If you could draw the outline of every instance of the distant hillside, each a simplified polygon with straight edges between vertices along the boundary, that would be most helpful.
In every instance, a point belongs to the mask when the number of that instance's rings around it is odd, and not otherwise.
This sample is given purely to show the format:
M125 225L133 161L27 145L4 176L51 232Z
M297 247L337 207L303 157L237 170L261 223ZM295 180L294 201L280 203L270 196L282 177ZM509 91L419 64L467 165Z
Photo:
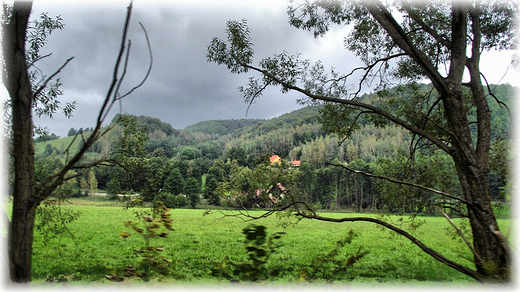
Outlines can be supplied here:
M74 141L74 142L71 147L72 148L74 152L78 147L80 139L81 140L78 136L75 140L73 136L69 136L71 137L66 137L58 139L49 140L41 141L42 140L36 142L35 145L35 154L38 155L42 155L46 149L46 147L51 148L46 150L52 153L52 151L56 150L61 153L63 153L68 146ZM51 146L46 146L49 145Z
M194 133L196 132L208 134L213 134L224 135L231 134L238 130L255 124L259 122L264 121L259 119L230 119L228 120L215 120L203 121L190 126L185 127L183 131Z
M317 117L319 110L323 107L319 106L309 106L284 114L278 117L267 120L262 121L251 126L247 127L242 130L242 134L249 133L256 135L260 135L275 131L284 128L301 126L305 124L313 124L317 123Z
M266 120L256 119L243 119L215 120L203 121L182 129L187 132L194 133L217 134L221 136L232 134L235 136L246 134L262 135L283 128L300 126L304 124L313 124L317 122L316 117L321 107L319 106L309 106L281 115L281 116Z
M369 123L360 123L362 127L341 145L337 144L345 137L328 134L318 121L319 112L322 106L308 106L269 120L247 119L213 120L200 122L182 129L173 129L171 125L156 118L142 116L136 117L139 124L147 127L149 140L146 146L148 152L163 153L169 159L183 159L180 153L195 150L195 156L205 160L226 159L230 157L233 148L242 148L252 160L263 153L275 153L286 159L305 160L320 165L335 158L345 161L363 159L368 162L380 156L390 156L398 149L408 147L409 137L406 131L397 127L378 128ZM510 127L510 117L507 108L496 102L493 97L488 96L489 104L492 113L493 137L504 137ZM45 156L51 154L62 155L72 139L72 136L60 139L36 143L36 154ZM89 149L92 155L108 153L112 143L121 133L121 127L117 126ZM492 86L492 89L497 98L507 105L511 106L516 88L509 85ZM78 138L71 148L72 152L76 150L80 142Z
M160 131L164 132L167 136L173 135L177 135L178 134L178 130L174 129L169 123L163 122L160 119L142 115L140 116L133 116L136 118L138 125L143 126L147 128L149 133L152 133L156 131ZM112 123L118 119L119 114L118 114L113 118Z

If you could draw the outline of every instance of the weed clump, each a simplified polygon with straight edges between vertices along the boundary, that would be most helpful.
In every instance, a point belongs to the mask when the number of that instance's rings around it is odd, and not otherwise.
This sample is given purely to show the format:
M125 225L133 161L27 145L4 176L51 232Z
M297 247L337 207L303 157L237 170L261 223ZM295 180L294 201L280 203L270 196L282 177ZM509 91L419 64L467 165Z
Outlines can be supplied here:
M169 274L169 265L172 261L161 256L160 252L164 250L164 246L154 246L150 243L152 238L166 238L170 232L164 232L164 228L168 231L174 231L173 227L173 221L168 209L160 202L156 202L155 206L152 208L151 212L140 212L136 211L136 217L140 219L140 222L126 221L125 226L142 237L144 245L137 249L132 250L141 257L138 266L128 266L124 268L120 268L116 269L116 273L111 275L104 275L108 280L116 282L122 282L125 277L137 276L147 283L152 277L157 274L165 276ZM120 238L125 239L132 235L130 232L120 232Z

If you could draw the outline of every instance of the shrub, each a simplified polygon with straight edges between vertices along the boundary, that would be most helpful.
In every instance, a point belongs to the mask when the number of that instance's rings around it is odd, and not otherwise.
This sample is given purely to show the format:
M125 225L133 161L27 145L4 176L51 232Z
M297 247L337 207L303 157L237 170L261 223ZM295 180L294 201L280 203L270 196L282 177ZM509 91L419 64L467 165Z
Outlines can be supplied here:
M143 239L143 244L140 249L134 249L134 252L141 258L136 267L128 266L124 268L117 268L115 274L105 276L109 281L119 282L123 281L125 277L137 276L147 283L154 275L168 275L170 271L168 266L172 261L161 256L161 252L164 250L164 246L154 246L150 243L152 238L166 238L170 232L163 232L162 227L168 231L174 231L173 224L169 210L164 204L159 202L150 210L143 211L139 210L134 212L139 221L138 222L128 221L124 225L129 228ZM121 232L120 235L122 239L128 238L131 234L127 232ZM142 197L132 205L139 206L142 202ZM129 203L128 208L133 207Z
M161 202L168 208L180 208L188 205L190 200L182 195L174 195L170 193L161 193L157 195L156 195L154 199L154 204L155 204L160 201Z
M270 257L281 245L277 242L285 232L278 232L268 236L265 230L266 226L256 225L252 224L243 229L243 233L246 237L245 243L248 254L248 261L237 263L228 260L224 263L216 264L212 270L212 276L221 277L234 282L244 281L257 282L266 280L278 276L281 271L280 268L268 269L266 264Z

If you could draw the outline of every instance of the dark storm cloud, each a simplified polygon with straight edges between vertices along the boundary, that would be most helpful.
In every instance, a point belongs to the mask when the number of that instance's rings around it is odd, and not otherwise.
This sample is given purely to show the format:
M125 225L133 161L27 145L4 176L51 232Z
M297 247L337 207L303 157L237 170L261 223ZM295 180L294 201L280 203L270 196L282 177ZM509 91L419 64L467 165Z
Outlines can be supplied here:
M148 31L153 52L153 69L146 83L122 102L122 111L136 115L146 115L159 118L179 129L199 121L213 119L237 119L246 117L247 105L237 90L238 86L245 85L250 74L239 75L231 74L227 68L206 61L206 49L213 37L225 38L226 20L247 19L254 45L255 62L284 50L291 54L301 53L302 57L315 61L320 60L328 67L333 66L349 70L362 64L353 55L343 49L343 38L347 34L345 26L335 27L323 38L314 39L311 32L298 30L289 26L286 13L287 1L143 1L135 0L129 36L132 41L132 50L129 68L123 88L123 92L140 82L146 71L149 59L143 33L137 22L142 22ZM36 1L33 6L35 17L43 11L49 12L49 16L61 15L66 25L64 30L53 32L44 51L53 52L52 57L43 60L37 65L49 75L69 57L76 57L60 74L65 94L62 102L77 100L77 109L70 121L58 114L53 120L41 119L35 122L47 126L50 131L63 136L71 128L93 126L100 105L109 85L121 38L121 33L128 2L119 0L98 2L70 1ZM297 94L282 95L278 89L270 89L249 109L248 118L271 118L301 107L296 102ZM113 115L121 110L118 104L113 110Z
M211 119L245 118L247 106L236 88L246 83L248 76L231 74L226 68L206 61L206 49L213 37L225 38L226 21L232 19L247 19L255 46L256 60L284 50L295 53L305 50L303 39L313 40L309 33L296 30L287 24L286 3L282 1L270 2L222 2L220 6L208 2L180 2L176 4L158 1L135 1L130 34L132 41L132 55L127 76L123 87L128 89L138 83L145 73L149 61L143 34L137 22L142 22L148 31L153 52L154 66L146 84L122 102L124 111L132 114L153 116L170 123L178 129L199 121ZM60 76L65 92L64 101L76 100L78 107L73 119L64 123L61 117L39 120L41 124L48 125L50 130L63 136L70 127L83 127L91 125L111 78L113 65L118 51L121 32L126 10L126 3L119 1L121 5L98 3L80 6L66 3L55 5L51 2L34 3L34 17L42 11L48 12L50 16L61 15L66 25L64 30L53 32L44 51L54 55L38 65L50 73L70 56L76 57ZM249 109L248 118L271 118L300 107L293 97L281 96L279 91L272 90ZM120 110L118 105L114 110L114 114Z

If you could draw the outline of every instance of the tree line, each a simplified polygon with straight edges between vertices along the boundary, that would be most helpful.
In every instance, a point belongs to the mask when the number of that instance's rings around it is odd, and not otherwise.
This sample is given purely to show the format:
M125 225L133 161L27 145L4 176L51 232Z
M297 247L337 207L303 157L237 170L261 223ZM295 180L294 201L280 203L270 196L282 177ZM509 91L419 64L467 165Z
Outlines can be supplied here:
M316 117L325 108L309 106L270 120L255 120L248 122L241 120L211 121L202 122L182 130L175 130L168 124L151 117L124 116L125 122L116 125L103 137L93 144L89 150L92 155L101 155L120 152L122 147L140 147L140 150L125 151L126 155L134 155L133 160L121 155L134 164L125 168L97 167L93 169L98 189L105 190L111 198L116 198L118 194L140 193L146 201L163 200L170 207L196 206L201 198L206 199L206 204L232 206L223 190L228 189L234 173L244 174L262 165L266 155L278 155L288 163L293 160L301 161L300 167L292 170L297 178L294 185L310 202L323 209L348 209L360 212L386 209L392 212L422 212L429 215L437 213L424 200L424 191L412 191L408 188L399 188L372 178L342 170L330 162L347 163L349 167L371 173L409 180L460 195L455 178L455 168L446 155L426 147L418 152L420 158L408 159L413 137L402 129L394 126L377 126L365 121L347 140L337 134L327 133ZM495 201L505 201L505 189L507 185L507 169L503 152L511 118L506 109L496 104L493 108L494 141L497 146L490 174L491 195ZM494 94L509 105L514 88L508 85L494 86ZM76 195L86 195L84 188L80 187L82 179L88 181L89 177L85 174L77 179ZM46 162L53 156L48 143L41 159ZM131 168L140 169L138 176L129 177L128 173ZM402 194L399 200L385 196L389 192ZM427 173L426 178L415 173ZM251 208L255 204L245 204ZM114 121L123 117L118 115Z

